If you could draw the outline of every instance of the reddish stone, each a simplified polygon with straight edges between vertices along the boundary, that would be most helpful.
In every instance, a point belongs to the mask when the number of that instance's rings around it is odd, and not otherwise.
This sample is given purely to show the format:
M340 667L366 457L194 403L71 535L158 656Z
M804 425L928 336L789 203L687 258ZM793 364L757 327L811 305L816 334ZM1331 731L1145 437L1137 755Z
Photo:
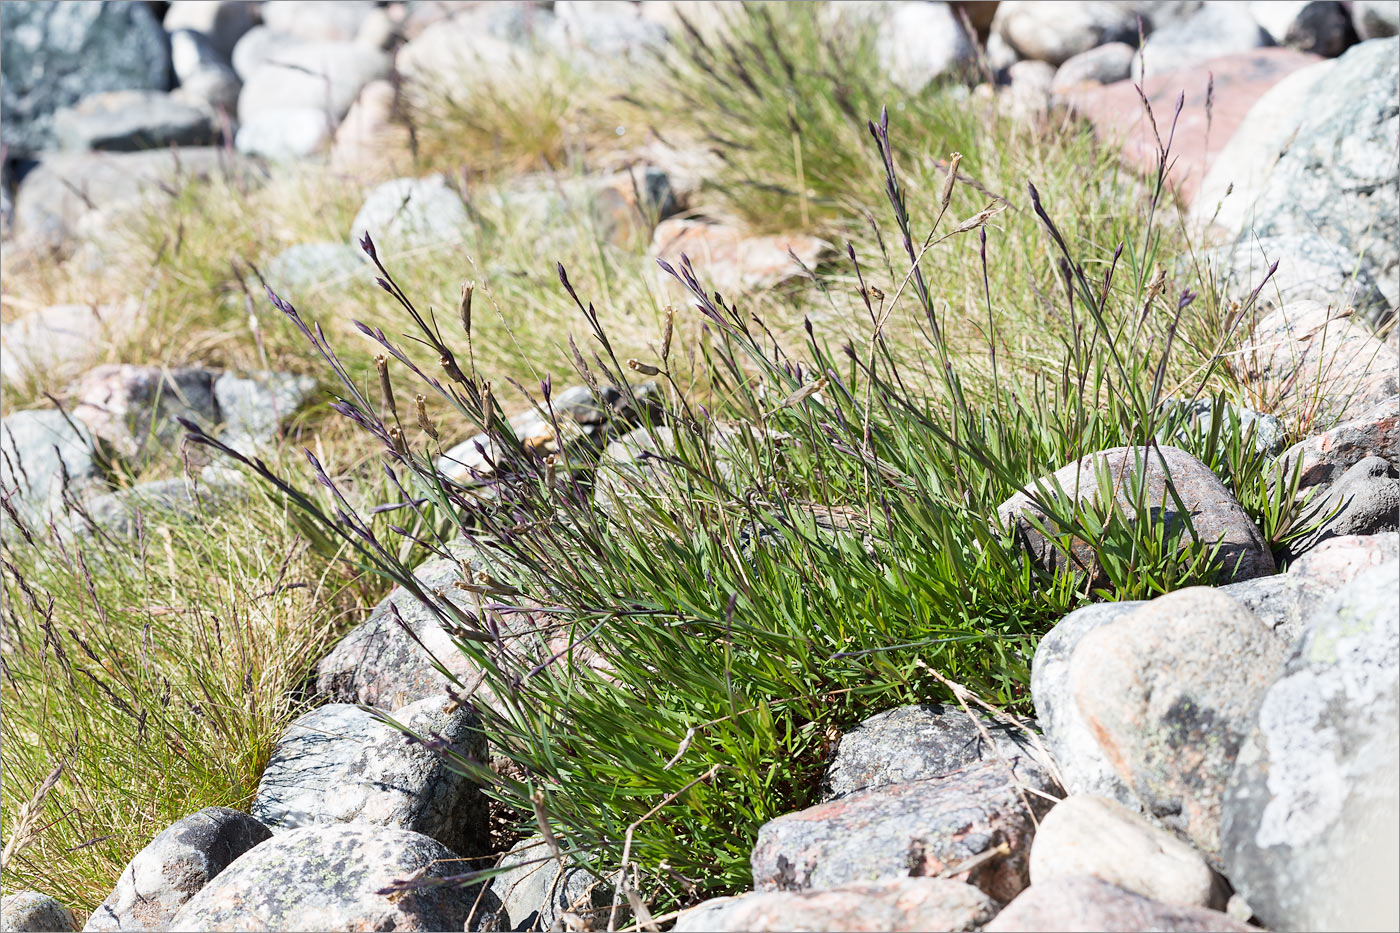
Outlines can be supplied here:
M1215 157L1221 152L1256 101L1272 86L1291 73L1321 60L1319 56L1286 48L1270 47L1218 58L1190 68L1148 78L1143 86L1163 143L1167 141L1178 96L1185 93L1184 105L1177 123L1171 152L1176 161L1169 181L1185 206L1189 206ZM1155 177L1157 158L1156 139L1133 80L1099 86L1083 85L1069 90L1061 97L1072 109L1092 122L1101 137L1120 140L1124 162L1149 177ZM1213 91L1209 116L1205 105L1213 74Z

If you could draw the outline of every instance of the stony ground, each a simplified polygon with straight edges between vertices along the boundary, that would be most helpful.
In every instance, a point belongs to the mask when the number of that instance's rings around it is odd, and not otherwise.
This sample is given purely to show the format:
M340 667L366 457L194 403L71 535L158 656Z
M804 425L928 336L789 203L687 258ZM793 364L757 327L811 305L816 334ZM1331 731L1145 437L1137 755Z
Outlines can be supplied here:
M845 390L836 371L812 372L802 325L841 325L925 288L861 198L832 185L795 123L768 164L724 94L762 78L755 63L797 60L830 77L855 66L820 45L774 59L728 44L736 13L704 2L181 2L3 4L4 260L0 490L4 497L4 643L7 771L0 927L5 930L443 929L934 930L1397 928L1400 729L1400 227L1400 54L1395 3L832 3L813 8L825 28L868 33L894 120L935 90L1024 150L1006 189L988 190L991 156L929 155L913 200L959 211L957 235L982 239L982 265L944 269L945 325L969 343L996 302L1008 331L989 353L1052 381L1086 330L1095 295L1045 246L1024 278L987 270L986 247L1024 218L1044 243L1061 234L1022 175L1080 132L1085 163L1051 170L1070 189L1101 160L1078 231L1100 215L1148 213L1171 231L1165 258L1127 255L1147 298L1125 321L1174 303L1162 340L1194 352L1162 398L1160 363L1144 442L1099 444L1020 476L981 518L1014 549L1016 579L1040 581L1055 617L1012 645L997 703L954 682L962 660L911 664L885 702L806 744L810 768L771 799L802 801L736 828L743 884L689 876L548 803L544 767L503 734L518 684L565 657L593 684L627 686L628 667L552 620L574 591L521 593L503 582L501 558L464 526L388 525L441 490L448 512L507 500L520 473L583 492L558 531L651 524L658 536L616 539L663 554L693 519L731 516L682 469L703 462L715 488L745 483L744 463L819 442L772 425ZM442 329L466 329L468 418L388 377L391 295L368 294L391 273ZM687 406L717 397L709 341L727 330L713 292L750 307L795 388L742 417ZM657 709L655 791L626 831L715 804L700 795L730 761L717 749L727 715L681 722ZM304 470L307 457L350 513L389 503L363 536L400 534L378 565L319 557L326 534L258 475ZM832 501L798 503L823 551L888 569L875 513ZM713 96L726 125L695 126L646 95L662 84ZM733 540L744 567L800 529L751 522ZM468 644L484 625L521 663L515 682L488 669ZM1163 537L1123 557L1114 513ZM805 697L768 695L751 728L773 750L773 709ZM1120 257L1071 233L1097 277ZM871 147L875 112L835 121ZM346 359L343 386L312 355L330 345ZM915 484L878 457L867 475L893 474L891 495ZM621 381L599 385L604 332ZM898 357L924 326L890 323ZM597 734L582 756L601 758L621 737ZM1193 345L1219 312L1221 345ZM1067 316L1043 294L1071 282ZM717 605L729 640L738 596ZM690 86L674 62L701 63ZM404 424L427 452L414 461Z

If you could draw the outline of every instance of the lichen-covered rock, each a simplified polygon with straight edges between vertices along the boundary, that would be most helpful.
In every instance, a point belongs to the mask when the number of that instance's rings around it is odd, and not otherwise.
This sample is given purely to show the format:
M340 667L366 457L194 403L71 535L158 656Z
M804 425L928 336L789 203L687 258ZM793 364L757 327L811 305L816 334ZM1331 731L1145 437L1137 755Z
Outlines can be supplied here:
M481 915L483 928L513 931L546 931L556 929L565 913L571 913L590 922L592 929L606 929L613 900L613 888L583 867L571 866L562 871L541 836L536 835L521 841L500 859L496 867L505 870L493 875L488 884L489 900L500 903L494 919Z
M1361 418L1400 391L1400 354L1349 317L1345 311L1308 300L1278 308L1259 321L1241 353L1242 376L1279 408L1293 408L1317 415L1324 424Z
M1070 661L1069 690L1102 751L1148 813L1192 841L1207 857L1218 858L1221 798L1239 748L1249 731L1256 702L1276 674L1287 649L1281 639L1237 602L1216 590L1197 586L1165 595L1084 636Z
M273 835L266 826L248 814L222 807L208 807L180 820L156 836L124 869L113 891L92 914L84 931L166 930L179 908L238 858Z
M1400 196L1400 181L1394 169L1395 140L1400 130L1400 40L1392 38L1364 42L1351 48L1296 103L1302 119L1253 203L1252 223L1244 238L1313 233L1337 244L1351 261L1344 268L1359 264L1385 296L1391 308L1400 304L1400 219L1391 207Z
M1192 847L1114 800L1077 794L1059 802L1041 822L1032 845L1030 856L1031 885L1040 885L1059 878L1078 876L1095 877L1142 896L1173 904L1224 909L1228 899L1228 888Z
M1134 809L1140 809L1141 805L1106 758L1070 693L1069 667L1072 656L1085 635L1120 618L1147 603L1138 601L1091 604L1068 614L1042 638L1037 647L1032 664L1031 690L1038 723L1069 793L1111 798Z
M470 223L465 205L460 196L448 186L441 175L420 178L398 178L377 186L364 201L351 226L350 239L357 243L366 233L370 236L381 258L414 248L457 242L465 235Z
M73 414L94 433L126 458L148 460L179 440L185 430L177 423L176 418L188 419L211 431L220 419L213 391L214 373L198 367L173 369L125 364L99 366L80 378L75 390L78 401Z
M1044 884L1035 884L1006 906L984 929L988 933L1067 933L1084 930L1127 931L1152 930L1164 933L1257 933L1257 928L1224 913L1204 908L1162 903L1123 889L1097 878L1082 876L1056 879Z
M276 438L280 428L314 393L317 383L314 377L267 371L256 371L243 376L230 372L221 373L213 382L212 390L221 421L220 440L242 453L255 454L267 448Z
M191 899L170 922L170 930L194 931L337 930L441 931L463 929L481 887L427 886L399 893L381 893L393 883L415 878L428 881L461 872L457 855L437 841L411 831L356 825L336 825L298 829L272 837L236 861Z
M4 933L67 933L77 928L73 915L69 909L50 896L31 891L23 891L5 895L0 900L0 930Z
M932 704L898 707L872 716L843 734L824 776L821 800L831 800L869 789L942 776L979 762L1000 760L1010 765L1020 780L1045 792L1055 788L1028 736L994 720L982 718L979 725L993 738L991 744L984 740L976 724L959 707Z
M328 288L349 288L370 281L375 274L364 253L357 247L344 243L319 242L297 244L281 251L270 259L262 271L269 286L281 296L297 304Z
M1108 469L1118 503L1130 515L1135 511L1139 485L1145 486L1145 508L1158 512L1179 529L1178 537L1187 538L1187 519L1198 538L1207 545L1218 545L1217 562L1224 583L1274 573L1274 558L1256 526L1220 480L1199 460L1179 448L1161 446L1152 448L1114 447L1085 457L1026 487L998 507L998 515L1004 526L1013 527L1022 543L1045 570L1066 568L1087 576L1090 586L1100 586L1107 582L1095 553L1096 542L1072 541L1070 558L1029 523L1030 516L1053 530L1055 526L1041 506L1047 504L1040 487L1052 494L1057 486L1072 502L1098 503L1098 469ZM1175 498L1179 497L1189 515L1179 515ZM1174 498L1168 490L1169 481L1177 494Z
M176 100L166 92L130 90L106 92L85 97L75 105L56 111L53 121L53 132L61 148L72 150L134 151L182 146L212 145L218 143L218 133L209 113Z
M954 879L967 881L996 900L1007 901L1028 884L1027 849L1038 817L1050 804L1039 795L1021 791L1010 769L998 762L982 762L945 776L867 790L774 819L760 828L751 861L756 891L797 891L829 888L853 882L936 875L952 869ZM1008 851L958 872L959 865L1004 843Z
M103 91L130 89L168 89L169 50L166 37L150 8L144 3L93 2L52 3L19 1L0 4L0 34L3 38L3 79L0 83L0 110L3 114L3 138L8 158L24 157L53 145L52 116L59 108L75 103L85 95Z
M1400 562L1390 561L1358 576L1318 610L1259 705L1255 727L1241 749L1223 803L1222 855L1231 881L1269 928L1323 930L1390 929L1400 925L1400 901L1393 880L1400 868L1400 793L1400 687Z
M217 176L254 186L266 176L264 170L245 159L233 156L217 147L183 147L177 150L153 150L141 152L57 152L46 155L39 165L25 175L15 198L15 238L34 248L67 252L80 236L90 240L113 227L126 212L147 205L166 203L190 182Z
M101 479L95 440L83 424L64 412L53 410L31 410L13 413L0 421L0 486L15 493L11 501L21 516L41 524L46 523L50 514L62 515L65 510L63 499L65 476L71 493L77 496L98 487Z
M477 717L464 707L445 712L443 698L428 698L395 712L393 719L419 737L417 741L363 708L342 704L326 705L295 720L274 748L250 810L254 815L276 832L324 823L353 823L412 830L435 839L464 856L484 854L488 840L487 803L476 782L452 769L448 753L470 760L486 762L486 743ZM444 743L441 751L424 743Z
M1262 309L1276 308L1307 301L1329 305L1334 308L1352 307L1358 309L1364 319L1374 324L1382 323L1390 312L1389 301L1378 287L1369 270L1341 246L1314 233L1292 233L1267 237L1252 237L1206 252L1204 256L1229 294L1243 298L1260 288L1256 305ZM1267 272L1277 265L1272 275Z
M431 696L445 697L448 686L460 689L474 680L475 669L456 644L436 614L419 602L410 592L398 586L372 610L368 618L348 634L316 665L316 691L334 702L363 704L386 710L396 709ZM452 585L465 577L457 560L433 559L416 568L415 575L427 594L445 594L463 613L474 614L469 594ZM473 570L483 566L473 561Z
M996 912L998 904L977 888L963 882L923 877L906 877L873 882L853 883L818 891L788 892L757 892L734 897L715 898L682 913L672 930L676 933L775 933L797 930L819 933L856 930L884 933L913 930L954 932L979 930Z
M203 515L212 515L245 499L248 493L242 482L242 475L235 471L202 470L198 481L183 477L141 483L131 487L93 496L82 505L81 516L75 515L75 530L82 532L100 528L115 536L134 536L139 534L143 526L152 519L160 517L194 520Z

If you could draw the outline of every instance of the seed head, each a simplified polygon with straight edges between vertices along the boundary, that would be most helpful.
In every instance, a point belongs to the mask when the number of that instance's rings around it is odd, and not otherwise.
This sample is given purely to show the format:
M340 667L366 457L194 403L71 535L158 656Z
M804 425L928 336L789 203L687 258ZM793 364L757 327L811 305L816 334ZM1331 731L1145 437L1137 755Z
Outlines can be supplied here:
M959 152L953 152L950 158L949 165L940 196L940 210L946 210L950 203L955 185L958 167L963 155Z

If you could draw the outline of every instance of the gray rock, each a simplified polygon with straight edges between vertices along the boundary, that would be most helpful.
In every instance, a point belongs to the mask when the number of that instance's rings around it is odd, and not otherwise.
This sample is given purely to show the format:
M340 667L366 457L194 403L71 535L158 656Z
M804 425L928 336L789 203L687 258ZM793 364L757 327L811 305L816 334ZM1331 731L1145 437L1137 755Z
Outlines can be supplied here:
M554 28L554 13L534 4L483 4L458 13L415 36L399 50L394 65L413 88L440 90L459 88L476 73L501 73L507 68L522 69L528 62L527 56L544 41L542 37Z
M166 930L179 908L238 858L273 835L266 826L247 814L223 807L208 807L180 820L156 836L123 870L113 891L93 913L84 931Z
M1160 446L1152 448L1117 447L1089 455L1026 487L998 507L998 515L1004 526L1014 527L1020 540L1042 567L1053 572L1068 567L1087 577L1090 587L1103 586L1107 581L1092 544L1078 539L1071 543L1071 559L1029 523L1032 516L1049 528L1055 528L1042 506L1050 501L1037 488L1042 486L1051 494L1057 486L1072 501L1085 503L1097 501L1097 473L1101 463L1110 473L1119 505L1126 511L1134 510L1139 482L1146 486L1144 500L1148 509L1161 510L1164 519L1180 529L1179 538L1188 537L1187 520L1202 543L1219 546L1217 559L1223 583L1271 574L1276 570L1272 555L1258 529L1222 483L1202 462L1179 448ZM1167 489L1170 482L1190 516L1178 515L1174 498ZM1139 480L1140 461L1146 474Z
M462 239L470 225L470 219L461 197L449 187L441 175L434 175L423 178L400 178L379 185L369 194L353 220L349 240L357 243L367 232L371 237L381 258L418 247L455 243Z
M1354 0L1352 7L1353 24L1360 38L1364 40L1393 37L1400 33L1400 11L1392 0Z
M489 840L487 804L477 782L451 769L451 756L485 763L487 743L478 718L465 707L445 712L445 698L428 698L398 710L392 718L420 738L412 741L403 732L363 708L339 703L322 707L298 718L274 747L250 812L276 832L327 823L351 823L410 830L436 839L460 855L471 857L487 853Z
M1394 140L1400 132L1400 39L1366 41L1352 48L1295 104L1302 116L1291 144L1278 159L1253 206L1254 220L1251 236L1270 237L1312 233L1334 243L1353 261L1343 268L1359 265L1386 297L1390 307L1400 306L1400 218L1387 207L1400 198L1400 179L1394 171Z
M927 704L899 707L874 715L844 733L825 772L820 799L824 802L869 789L942 776L979 762L1001 760L1010 765L1019 780L1042 791L1057 790L1027 736L1018 730L984 717L979 722L992 738L990 746L961 707Z
M326 115L332 125L342 120L364 85L389 74L391 59L382 51L351 42L318 41L298 44L277 49L245 78L238 106L239 119L246 123L270 111L297 108L316 109Z
M1026 852L1038 816L1048 809L1048 802L1037 795L1021 792L1010 770L998 762L983 762L942 777L876 788L786 815L761 826L751 860L756 891L796 891L829 888L849 883L934 875L951 870L955 879L967 881L998 901L1010 900L1028 883ZM959 872L957 866L1005 842L1010 853L988 859Z
M62 148L70 150L132 151L167 148L171 146L197 146L217 144L218 135L208 113L180 102L162 91L108 91L86 97L73 107L58 110L53 117L53 134Z
M575 3L566 0L553 4L554 17L540 33L542 39L549 46L574 58L581 66L605 73L621 65L641 63L665 48L668 37L667 28L660 23L638 16L633 10L619 11L598 8L592 4Z
M96 367L83 376L76 385L74 416L88 427L94 435L111 445L120 455L133 460L149 460L165 452L163 448L178 444L185 432L175 419L186 418L211 431L220 420L213 389L215 375L207 369L193 368L165 369L161 367L113 364Z
M1056 71L1055 67L1043 61L1025 60L1014 63L1007 70L1008 86L1004 89L999 102L1002 109L1014 119L1021 120L1043 119L1048 112L1051 102L1052 87Z
M1149 821L1140 814L1108 798L1074 795L1058 803L1040 823L1030 853L1030 874L1032 885L1041 885L1063 877L1086 876L1097 878L1142 896L1170 904L1223 909L1228 901L1228 887L1192 847Z
M187 76L178 88L171 92L171 99L211 114L222 123L231 119L236 110L242 83L230 66L220 64L203 66Z
M431 696L445 697L448 687L462 688L476 681L476 670L443 627L438 617L406 590L397 587L316 666L316 693L335 702L358 703L390 711ZM462 568L455 560L435 559L420 565L414 573L427 594L445 594L462 613L473 616L472 604L466 592L453 588L453 583L463 579ZM473 560L474 571L485 565Z
M74 378L94 362L103 347L119 346L121 335L139 321L139 306L135 301L94 307L89 305L56 305L26 314L0 327L0 380L13 384L32 379L59 380Z
M1220 801L1238 749L1248 733L1255 705L1280 665L1287 649L1282 640L1238 603L1218 591L1195 586L1165 595L1084 636L1070 661L1069 691L1105 756L1151 815L1195 844L1208 858L1219 859Z
M855 883L818 891L788 892L762 892L712 899L682 913L673 928L674 933L779 933L792 930L819 931L861 930L882 933L911 930L944 931L951 933L978 930L996 913L998 904L975 887L961 882L935 878L907 877L873 882Z
M216 147L188 147L172 151L59 153L49 155L26 175L17 192L15 207L16 236L37 247L59 250L69 247L81 231L93 236L120 216L120 212L147 204L168 202L171 192L180 190L191 181L217 176L253 185L266 176L261 169Z
M241 153L274 161L289 161L314 155L328 148L332 137L331 121L323 110L313 107L274 107L264 110L241 124L235 138L235 148Z
M1398 871L1400 811L1397 801L1400 730L1397 726L1400 671L1400 562L1393 561L1362 574L1320 609L1261 700L1255 727L1240 752L1225 798L1222 849L1229 878L1269 928L1330 930L1387 929L1400 925L1400 898L1392 881Z
M1052 86L1052 91L1057 94L1082 83L1108 84L1127 79L1130 73L1132 59L1136 54L1136 46L1123 42L1111 42L1072 56L1057 69Z
M1349 586L1359 576L1374 567L1400 557L1400 535L1393 532L1372 535L1336 537L1326 541L1311 550L1296 562L1285 576L1286 620L1277 630L1291 645L1299 638L1321 605Z
M162 23L167 32L188 31L202 35L224 62L230 62L238 40L257 24L258 16L257 4L251 0L173 0L168 7Z
M9 158L22 157L53 146L52 119L56 111L96 92L129 89L167 90L169 86L169 51L165 34L147 4L84 0L60 4L20 0L0 5L0 73L0 112L3 129L0 133Z
M1354 465L1338 480L1330 486L1314 507L1316 515L1325 519L1323 524L1301 539L1290 542L1288 550L1291 557L1305 554L1322 542L1335 537L1351 535L1370 535L1400 529L1400 471L1384 458L1371 456Z
M1189 68L1212 59L1275 44L1266 31L1255 21L1246 4L1214 1L1205 3L1188 19L1153 31L1143 44L1141 57L1133 60L1131 74L1134 80L1141 80L1144 66L1149 76Z
M1309 413L1319 425L1361 418L1400 392L1400 354L1344 313L1315 302L1302 301L1278 308L1260 320L1239 355L1241 377L1280 409L1296 408Z
M221 373L213 382L213 394L222 421L220 439L242 453L257 453L269 447L276 439L280 428L299 408L312 398L318 384L314 377L264 371L258 371L243 377L230 372Z
M620 246L649 242L657 222L676 213L679 207L665 171L649 166L639 166L629 170L608 175L565 178L544 174L523 176L492 192L478 195L478 199L494 203L500 215L509 219L510 229L544 243L553 242L550 231L556 231L559 239L570 235L577 227L569 221L586 220L595 236Z
M246 499L248 491L242 486L240 474L203 471L203 481L192 482L185 477L141 483L130 488L94 496L82 506L82 517L87 521L76 526L79 531L102 529L117 536L135 536L154 517L191 519L214 514Z
M1388 300L1364 265L1358 266L1357 258L1335 243L1313 233L1301 233L1242 240L1208 251L1205 259L1216 269L1219 280L1235 294L1249 295L1262 285L1258 301L1260 308L1277 308L1302 302L1315 302L1336 308L1355 307L1373 324L1382 323L1390 312ZM1272 276L1265 277L1275 262L1277 267Z
M1141 805L1104 755L1069 691L1069 665L1074 652L1085 635L1130 613L1146 602L1092 603L1067 615L1041 639L1033 659L1031 689L1038 722L1067 789L1070 793L1110 798L1135 809L1141 809Z
M185 931L231 931L348 929L410 931L462 930L481 887L427 886L396 895L379 892L395 882L416 877L429 880L461 872L457 855L435 840L411 831L356 825L337 825L299 829L278 835L248 852L192 898L171 921L170 929Z
M246 81L262 66L275 59L284 57L279 54L287 49L294 48L306 41L293 36L275 31L264 25L256 25L245 33L238 41L231 56L231 64L240 80Z
M1299 470L1299 490L1329 485L1362 460L1375 455L1400 468L1400 397L1391 396L1382 400L1358 416L1295 444L1283 453L1279 459L1282 475L1291 477L1293 469Z
M1136 43L1138 27L1136 14L1124 4L1101 2L1062 3L1048 6L1042 3L1004 0L998 6L991 28L1022 57L1047 62L1057 66L1074 56L1110 42Z
M933 81L942 77L957 77L975 67L976 49L950 5L942 2L905 2L894 4L880 25L877 41L878 58L888 69L894 83L909 93L917 93Z
M1202 908L1161 903L1130 892L1097 878L1082 876L1056 879L1048 883L1033 885L1003 909L984 929L988 933L1050 933L1054 931L1105 930L1127 931L1140 930L1168 931L1172 933L1254 933L1258 929L1221 912Z
M567 442L595 449L638 420L645 414L637 409L637 404L645 408L651 405L656 389L654 382L631 386L636 405L620 389L610 386L600 388L604 404L600 405L588 386L574 386L554 395L551 406ZM472 472L488 477L494 470L493 464L502 454L499 446L482 432L451 447L437 461L437 469L458 482L470 482ZM557 453L559 448L553 425L533 407L510 417L508 421L517 438L528 448L546 454Z
M494 920L483 917L483 927L505 931L544 931L556 929L565 913L571 913L590 921L592 929L606 929L613 899L612 888L587 869L571 866L562 871L540 836L532 836L518 843L500 859L496 867L505 870L492 876L487 889L500 906Z
M1219 154L1213 159L1190 208L1190 218L1199 226L1215 224L1233 241L1252 228L1255 217L1254 208L1280 155L1290 148L1294 135L1308 114L1299 105L1336 65L1334 61L1321 61L1288 74L1263 93L1253 105ZM1247 291L1252 291L1262 278L1268 264L1258 265L1259 254L1240 250L1240 260L1254 259L1254 274L1237 283L1237 287L1248 283ZM1239 274L1249 273L1252 267L1242 264ZM1316 248L1302 251L1304 257L1317 253ZM1260 298L1268 299L1273 296L1268 289ZM1226 256L1234 255L1235 250L1223 251Z
M207 35L202 32L189 29L179 29L170 32L171 53L172 65L178 84L183 85L194 75L202 69L224 67L232 71L227 55L219 53Z
M71 931L78 928L70 910L53 898L33 891L22 891L5 895L0 900L0 931L7 933L50 933L57 931Z
M1278 574L1220 586L1219 591L1241 603L1263 623L1287 640L1291 640L1286 633L1290 618L1295 610L1290 587L1290 574Z
M1342 3L1329 0L1290 0L1286 2L1261 2L1254 0L1247 5L1251 14L1277 44L1328 57L1338 56L1359 40L1346 7Z
M61 515L65 510L62 500L65 478L73 495L79 495L99 485L101 476L94 439L82 422L62 412L53 410L19 411L0 420L0 486L18 492L11 501L26 520L46 523L50 513Z
M1257 452L1275 455L1282 451L1286 433L1285 425L1275 416L1261 413L1242 406L1226 403L1222 412L1221 427L1222 436L1226 435L1236 424L1241 435L1252 433L1252 446ZM1215 401L1204 398L1189 402L1173 398L1163 399L1162 408L1168 415L1177 415L1185 422L1172 436L1173 440L1168 440L1165 430L1159 435L1159 441L1187 443L1193 435L1203 437L1209 434Z
M321 0L268 0L261 5L262 22L274 31L309 40L350 41L355 39L365 19L372 15L375 8L374 0L336 0L332 3Z

